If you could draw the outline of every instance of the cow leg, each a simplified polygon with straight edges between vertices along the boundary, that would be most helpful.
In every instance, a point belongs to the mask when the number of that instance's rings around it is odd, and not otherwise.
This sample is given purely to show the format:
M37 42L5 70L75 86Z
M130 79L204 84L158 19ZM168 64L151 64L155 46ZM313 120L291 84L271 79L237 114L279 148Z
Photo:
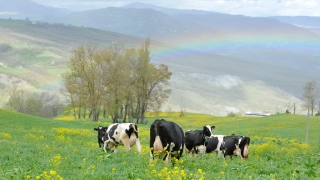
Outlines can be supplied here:
M193 149L194 149L194 157L197 157L198 155L198 150L195 146Z
M166 164L170 163L168 162L171 161L170 152L167 152L165 156L166 156L165 159Z
M222 155L222 151L217 151L216 153L217 157L220 157Z
M127 152L130 152L131 148L129 142L130 140L126 138L122 140L122 142L125 147Z
M165 154L166 152L165 161L168 165L169 161L171 162L171 151L172 153L174 146L175 148L175 144L171 142L170 144L167 144Z
M118 149L118 145L115 145L114 148L114 153L117 153Z
M194 150L190 150L189 153L190 157L194 157L195 155L195 151Z
M154 158L154 151L152 149L150 152L150 163L153 162Z
M107 145L107 142L104 142L104 149L103 147L104 151L105 152L107 153L106 149Z
M204 155L206 151L206 147L201 145L202 146L198 146L199 151L202 156L203 159L204 157Z
M140 143L140 141L138 137L136 140L136 146L139 153L141 153L142 147Z

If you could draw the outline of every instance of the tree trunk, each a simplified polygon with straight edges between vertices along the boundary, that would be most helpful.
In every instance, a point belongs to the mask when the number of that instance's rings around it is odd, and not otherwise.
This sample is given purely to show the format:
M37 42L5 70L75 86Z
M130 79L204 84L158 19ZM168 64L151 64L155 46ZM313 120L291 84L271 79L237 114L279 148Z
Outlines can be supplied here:
M73 112L74 118L76 121L76 113L75 108L73 108L74 114Z
M106 118L106 108L104 106L103 113L103 117Z
M127 104L125 104L124 115L123 119L123 123L126 123L127 110L128 108Z
M92 108L92 122L97 122L97 114L95 104Z
M81 119L81 104L78 110L78 119Z
M86 106L84 109L83 117L85 120L86 116Z
M143 124L144 124L144 115L146 110L146 106L144 102L141 108L141 112L140 117L141 118L140 123Z
M90 110L89 114L89 118L93 117L92 116L92 110Z

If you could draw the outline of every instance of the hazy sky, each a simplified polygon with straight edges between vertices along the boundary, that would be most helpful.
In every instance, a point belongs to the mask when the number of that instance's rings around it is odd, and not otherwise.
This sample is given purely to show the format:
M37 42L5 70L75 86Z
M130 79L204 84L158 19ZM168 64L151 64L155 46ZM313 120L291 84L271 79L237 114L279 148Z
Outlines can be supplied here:
M250 16L267 16L278 15L299 16L303 15L310 16L320 16L320 0L32 0L38 3L43 5L56 7L67 8L71 10L86 10L103 8L112 6L117 7L123 6L134 2L138 2L155 5L163 7L182 9L193 9L206 10L225 13L232 14L240 14Z

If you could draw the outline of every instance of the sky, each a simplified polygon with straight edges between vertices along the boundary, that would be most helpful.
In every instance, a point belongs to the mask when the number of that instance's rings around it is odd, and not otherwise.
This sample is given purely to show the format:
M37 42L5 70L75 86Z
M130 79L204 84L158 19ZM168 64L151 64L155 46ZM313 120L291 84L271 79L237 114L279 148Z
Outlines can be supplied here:
M104 8L109 7L120 7L131 3L138 2L155 5L168 8L185 9L194 9L212 11L217 12L237 15L256 16L273 16L277 15L286 16L320 16L320 0L196 0L198 1L192 0L32 0L35 2L47 6L57 7L62 8L66 8L71 10L80 11Z

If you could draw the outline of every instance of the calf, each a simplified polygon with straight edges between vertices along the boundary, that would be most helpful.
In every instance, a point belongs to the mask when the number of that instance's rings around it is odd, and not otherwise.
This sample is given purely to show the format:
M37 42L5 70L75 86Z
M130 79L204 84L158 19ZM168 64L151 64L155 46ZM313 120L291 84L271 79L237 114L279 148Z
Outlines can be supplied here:
M230 157L231 160L232 158L232 156L240 156L242 160L243 159L248 159L248 151L250 142L250 138L245 136L237 136L231 135L233 136L225 136L224 138L224 142L221 149L223 150L224 158L229 155Z
M191 156L192 155L195 153L197 157L198 151L199 151L203 158L206 151L206 146L205 144L208 140L208 138L212 138L213 137L212 130L216 127L207 125L202 127L204 128L201 130L188 130L185 134L185 144L186 152L190 152Z
M125 147L127 152L129 152L134 144L136 144L139 153L141 152L141 148L140 141L138 137L138 126L133 123L114 123L109 126L104 137L102 139L104 142L104 150L106 153L106 148L107 146L116 153L118 150L118 146L123 144Z
M171 156L175 157L179 160L182 155L183 151L184 143L184 133L181 127L176 123L162 119L160 120L156 119L150 127L150 157L153 161L154 157L154 153L155 151L158 155L159 160L161 156L164 152L164 156L163 158L167 163L171 160Z
M223 152L222 149L223 151L223 145L224 135L214 135L214 138L208 138L208 142L206 144L206 153L216 152L217 156L221 156Z
M103 143L104 143L102 139L105 134L108 127L106 126L99 126L98 128L94 128L94 131L98 131L97 139L98 139L99 148L101 148Z

